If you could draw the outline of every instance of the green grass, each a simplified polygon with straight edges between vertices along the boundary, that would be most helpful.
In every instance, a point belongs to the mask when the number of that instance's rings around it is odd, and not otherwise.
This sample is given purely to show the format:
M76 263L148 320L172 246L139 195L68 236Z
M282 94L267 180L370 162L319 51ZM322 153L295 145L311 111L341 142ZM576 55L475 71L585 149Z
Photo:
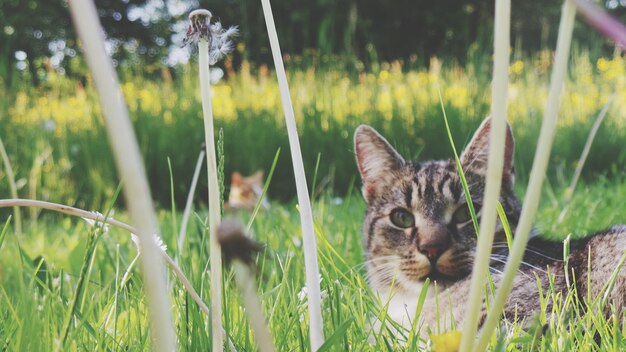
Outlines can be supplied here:
M113 227L104 236L94 237L93 230L82 220L44 212L37 225L26 223L24 236L17 239L9 227L0 232L0 330L0 350L53 350L62 338L66 316L72 316L67 342L61 350L147 350L150 345L145 304L140 277L134 269L129 281L120 288L122 276L137 252L127 233ZM328 351L394 351L402 349L396 335L388 331L370 332L368 326L373 317L383 315L364 278L363 253L360 229L365 207L359 195L354 195L337 204L331 197L323 196L313 205L318 240L323 298L322 303ZM253 221L252 232L257 239L266 244L265 251L257 257L259 290L275 343L280 351L309 350L306 303L302 295L304 268L299 219L294 205L273 204L270 210L260 212ZM542 301L553 295L558 303L552 312L542 312L536 318L541 324L550 323L543 338L539 340L537 331L524 332L521 325L512 325L510 333L493 339L491 347L501 350L571 350L587 351L590 345L606 351L621 351L626 345L624 317L614 317L607 321L595 311L584 312L572 302L572 297L562 297L544 291ZM592 184L580 184L564 221L556 225L556 220L564 205L566 182L549 185L541 204L537 228L549 237L562 239L569 234L576 238L626 220L626 179L612 180L602 179ZM170 275L172 308L181 350L206 350L210 347L209 318L203 315L174 277ZM205 245L204 213L199 213L190 223L186 255L178 260L182 268L206 302L209 298L207 273L208 255ZM231 275L227 269L224 279L224 321L226 330L240 351L255 350L253 338ZM169 211L161 211L160 221L169 254L175 257L176 240ZM69 312L80 277L84 276L82 293L76 302L73 315ZM90 237L97 239L91 261L86 253ZM593 344L596 333L600 338L600 347ZM245 222L250 215L237 214ZM549 321L548 316L559 316L558 320ZM123 220L125 213L115 216ZM413 351L418 344L410 344Z
M356 189L356 171L352 149L352 133L358 124L369 123L382 132L403 155L422 159L451 157L435 83L439 82L455 145L462 146L486 114L489 105L489 58L460 67L444 63L442 71L401 67L400 63L382 64L380 70L353 76L336 67L297 69L289 73L308 179L313 181L315 230L318 240L326 342L322 348L331 351L402 351L398 333L408 340L409 351L420 346L414 331L370 331L369 324L376 317L384 319L385 313L367 287L360 230L365 206ZM127 233L113 228L100 237L82 220L30 209L24 211L24 236L16 237L8 223L11 209L1 209L0 244L0 350L146 350L150 348L148 316L140 276L132 262L137 252ZM626 129L625 60L620 57L593 62L583 53L573 57L548 177L537 221L538 232L555 239L580 237L626 220L626 179L621 175L626 164ZM42 88L21 87L18 92L0 92L0 131L14 167L20 196L54 201L105 212L118 184L93 90L63 77L52 76ZM176 234L181 219L173 204L182 205L203 133L194 71L181 70L178 80L153 83L136 77L125 83L125 91L160 214L160 227L170 255L176 259ZM290 199L294 188L285 133L273 76L247 67L215 87L216 127L224 129L223 148L225 176L235 169L247 173L268 168L282 146L269 194L271 199ZM302 293L305 281L300 222L295 204L277 202L254 218L251 228L255 237L268 246L257 259L259 291L279 351L309 350L307 305ZM490 342L494 350L588 350L588 346L617 351L626 349L624 316L609 322L591 308L585 314L571 297L561 297L548 290L540 300L559 302L551 312L541 312L528 332L519 323ZM521 193L534 151L545 100L551 53L542 51L536 57L513 63L509 115L517 144L515 159ZM170 274L172 308L181 350L208 350L211 344L209 319L197 307L174 276ZM205 212L199 212L189 223L185 254L178 262L206 303L210 300ZM612 92L618 95L598 135L585 170L592 177L582 181L574 193L563 222L556 222L566 203L565 187L597 111ZM240 351L255 350L254 340L231 275L227 269L224 278L224 327ZM534 330L548 322L551 315L562 318L551 322L542 340ZM0 167L0 193L9 194L5 170ZM116 218L126 220L122 204L116 204ZM336 204L330 194L346 195L342 204ZM251 215L230 213L247 223ZM122 280L131 265L129 281ZM202 184L197 194L207 194Z
M352 151L353 131L360 123L370 124L383 134L402 155L424 158L449 158L451 154L438 95L440 89L456 146L463 146L489 111L490 97L491 58L486 56L462 66L442 61L440 69L417 67L401 62L381 63L379 70L350 73L337 66L296 68L287 66L307 178L311 181L319 158L317 186L341 195L354 183L357 172ZM90 81L84 86L68 78L51 74L42 87L19 86L12 90L0 91L0 133L14 168L19 196L50 200L80 207L97 208L110 197L119 183L104 130L98 101ZM197 91L197 74L191 66L179 68L176 78L153 81L121 72L125 95L144 158L154 197L161 207L170 209L171 203L169 169L174 177L175 201L182 207L200 145L204 141L201 106ZM273 199L291 200L295 194L288 144L275 75L245 62L239 71L230 73L225 80L214 86L215 128L224 130L225 172L227 179L234 170L247 174L268 169L278 148L283 149L269 193ZM558 167L568 172L574 168L595 117L612 93L615 97L593 145L583 175L589 180L599 174L618 173L626 167L626 149L622 147L626 134L626 59L620 57L592 60L586 53L577 53L571 60L551 162L550 178ZM515 157L517 169L522 178L530 169L545 103L551 65L551 52L544 51L512 62L508 117L518 146ZM0 170L0 194L10 194L3 166ZM201 176L199 191L206 193L206 176Z

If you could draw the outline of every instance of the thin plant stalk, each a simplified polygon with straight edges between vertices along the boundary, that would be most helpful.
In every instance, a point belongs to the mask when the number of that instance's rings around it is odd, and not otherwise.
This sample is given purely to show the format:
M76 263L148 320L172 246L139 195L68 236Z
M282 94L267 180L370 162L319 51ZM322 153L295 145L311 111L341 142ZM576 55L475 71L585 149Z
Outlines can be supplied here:
M221 246L226 263L231 263L233 268L236 283L240 291L244 306L261 352L272 352L275 350L262 307L260 298L257 292L254 259L255 254L262 250L263 246L250 238L247 234L243 226L239 221L233 220L225 220L217 231L217 236Z
M489 133L489 151L485 193L476 254L472 274L472 279L467 311L463 324L463 333L461 339L460 351L471 351L474 342L479 313L482 308L482 304L485 293L485 284L487 279L489 263L494 236L497 217L497 205L501 189L506 136L506 120L510 37L510 14L511 4L510 0L497 0L495 6L494 45L494 63L492 89L491 120L491 127Z
M106 231L104 226L101 228L93 228L88 237L83 262L80 271L73 297L69 303L69 308L63 324L61 339L60 344L57 346L56 351L62 351L65 347L66 343L75 313L77 309L77 305L80 298L86 290L86 279L88 282L88 271L91 271L90 267L90 263L95 253L98 238L100 237L101 232Z
M308 292L309 327L311 347L311 351L317 351L324 341L319 276L316 239L314 233L312 212L306 180L294 113L284 66L271 7L269 0L261 0L264 15L281 95L288 135L296 184L302 232L306 275L306 284Z
M159 249L152 237L159 232L157 220L140 151L118 81L110 59L105 50L103 33L94 3L90 1L71 0L69 3L72 16L89 67L92 73L100 101L109 140L120 177L124 183L123 190L131 218L137 229L136 233L141 240L142 252L142 270L150 316L151 332L156 351L173 351L177 349L175 332L170 309L170 303L164 268Z
M60 204L43 201L27 199L6 199L0 201L0 208L11 207L34 207L54 211L61 213L108 224L128 231L135 234L137 230L132 226L111 217L106 218L103 214L72 207ZM189 280L174 260L159 246L157 246L164 260L174 273L199 307L201 311L210 317L210 311L208 307L194 288ZM122 279L120 286L121 288L128 279L129 272L139 258L139 253L132 261ZM236 351L232 341L229 340L229 351Z
M557 221L559 224L564 220L565 216L569 210L569 205L583 168L585 164L592 144L601 125L606 116L609 107L613 99L614 95L612 95L607 101L596 118L590 131L582 152L579 159L570 184L566 190L565 195L567 203L561 212Z
M183 248L186 236L189 219L191 214L191 210L193 205L193 199L197 185L200 173L205 156L206 152L202 148L198 157L189 191L186 202L185 208L183 214L180 231L178 238L178 243L177 247L179 257L181 257L183 253Z
M216 236L217 229L220 221L222 208L216 156L215 137L213 122L213 116L209 66L214 64L232 50L232 42L228 39L237 33L236 27L230 27L227 31L223 29L220 22L211 23L212 15L210 11L202 9L192 11L189 15L190 26L187 32L185 43L197 43L199 55L199 69L200 91L204 121L205 139L207 158L209 221L210 279L211 296L212 346L213 352L221 351L223 347L222 331L223 331L221 318L222 312L221 302L222 288L222 266L221 251Z
M9 184L10 193L12 198L18 198L16 182L15 181L15 175L9 158L5 148L1 136L0 139L0 155L2 158ZM14 214L15 232L20 237L22 233L22 228L21 211L18 207L14 207L13 210Z
M243 298L243 303L258 344L260 352L271 352L275 351L271 335L265 321L260 299L256 291L255 285L256 281L251 268L245 263L240 260L233 260L232 264L235 280Z
M517 273L524 254L538 206L543 182L545 177L546 171L556 127L560 99L565 78L576 11L573 0L565 0L563 4L560 23L555 56L555 63L552 73L549 93L547 103L529 182L519 222L515 234L511 252L504 270L504 274L495 298L491 306L477 344L473 351L484 351L494 330L498 324L503 307L512 288L513 281Z
M60 204L36 200L24 199L7 199L5 200L0 200L0 208L11 207L34 207L53 211L86 219L93 220L97 222L101 222L123 229L132 233L136 233L137 229L123 222L116 220L111 217L105 218L102 214ZM182 271L174 261L161 248L157 246L164 260L171 268L174 273L180 280L184 287L187 289L194 300L199 306L202 311L209 316L211 313ZM125 281L127 275L124 275L121 286ZM135 258L128 267L131 267L137 258Z
M207 150L207 167L209 192L208 197L209 210L210 272L211 301L213 341L213 351L217 352L223 349L222 327L221 314L222 316L221 297L221 290L222 263L220 247L216 237L216 231L220 221L221 216L220 211L220 203L216 156L210 81L209 68L209 44L207 38L203 38L198 42L199 60L199 73L201 96L203 109L205 136L205 142Z

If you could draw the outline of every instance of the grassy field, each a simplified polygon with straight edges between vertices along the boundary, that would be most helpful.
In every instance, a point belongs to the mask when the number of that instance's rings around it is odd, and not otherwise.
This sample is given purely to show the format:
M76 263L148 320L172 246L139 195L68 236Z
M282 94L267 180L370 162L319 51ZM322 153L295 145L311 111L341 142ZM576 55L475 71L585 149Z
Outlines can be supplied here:
M331 191L343 196L354 183L357 172L352 151L352 133L361 122L371 124L385 135L403 155L425 159L449 157L451 151L444 127L438 91L441 92L457 148L465 144L484 117L489 113L491 57L478 57L462 67L453 63L433 61L429 69L398 62L383 64L374 72L351 73L334 66L290 69L289 76L307 176L310 182L317 170L319 191ZM24 86L0 93L0 132L15 170L20 196L51 200L81 207L98 208L110 197L119 184L105 135L97 99L90 81L84 86L77 81L53 74L42 87ZM175 182L175 200L183 205L199 148L204 139L196 73L192 68L179 68L177 79L166 76L159 82L123 74L123 88L144 157L154 196L161 207L169 208L170 168ZM260 169L268 170L278 149L282 150L269 194L273 199L290 200L295 195L287 139L276 80L272 71L244 64L240 70L214 86L215 128L224 130L226 176L235 170L248 174ZM626 149L622 148L626 135L626 61L622 57L593 59L582 53L575 55L570 66L552 158L551 177L559 172L570 173L579 157L591 125L604 104L613 96L607 117L600 129L584 172L586 177L615 173L626 168ZM552 53L544 51L531 58L512 61L510 99L508 114L517 142L516 165L520 175L527 174L533 157L547 93ZM8 194L8 185L0 168L0 194ZM200 177L201 191L206 192L205 177Z
M462 147L489 109L489 59L471 61L464 67L434 61L429 69L409 67L398 62L386 64L371 72L347 73L338 68L292 70L290 78L309 183L315 179L314 215L318 242L327 351L417 350L415 332L401 331L411 343L402 346L396 333L368 329L373 317L384 317L383 303L371 294L365 280L360 229L365 205L360 196L352 146L352 132L357 125L367 122L383 132L402 154L422 159L451 157L438 97L440 90L457 147ZM82 220L34 209L24 210L24 235L17 237L9 220L11 209L1 209L0 221L0 318L0 350L114 350L147 350L150 345L142 282L134 262L136 249L127 232L113 228L102 234ZM309 350L303 256L298 213L291 200L294 188L277 86L271 71L245 66L214 87L216 127L224 129L225 172L268 170L278 149L283 147L269 193L273 207L260 213L251 224L253 236L268 246L257 258L259 290L277 348L282 351ZM569 72L549 174L536 228L550 238L580 237L617 223L626 223L626 149L626 61L620 57L591 60L585 53L575 55ZM121 201L110 202L119 184L104 133L97 100L91 86L52 74L41 88L25 86L0 93L0 133L13 167L20 197L54 201L104 213L113 205L117 219L128 220ZM181 205L187 194L187 188L203 136L200 104L193 70L180 70L178 78L154 82L138 78L126 79L123 87L139 139L158 208L163 240L206 303L209 299L208 254L206 242L205 186L198 191L198 211L192 218L185 248L176 247ZM599 350L617 351L626 349L626 329L592 311L576 316L579 307L566 297L552 297L563 304L536 317L538 327L549 323L543 339L516 324L501 332L491 345L493 350L588 350L590 345ZM518 189L521 196L534 150L545 102L552 53L543 51L534 58L514 61L510 68L511 77L509 118L515 133ZM172 274L170 296L181 350L208 350L210 346L210 323ZM254 340L229 271L224 276L224 325L239 352L255 350ZM565 190L593 120L610 96L614 98L593 146L582 181L570 199ZM5 168L0 168L0 194L8 198L9 180ZM249 213L230 214L248 222ZM556 221L565 207L568 211L562 222ZM565 318L550 322L550 315ZM611 318L624 323L624 317Z
M5 229L0 240L0 315L3 319L0 329L1 350L51 350L59 343L81 271L85 267L84 281L69 328L68 342L63 350L145 350L150 345L146 310L139 273L130 264L136 253L136 248L126 232L112 227L105 235L97 235L92 256L86 255L89 237L94 235L92 228L82 220L51 213L43 213L38 222L29 224L22 238ZM370 332L368 322L381 314L380 303L371 294L365 281L360 230L364 207L361 197L354 195L340 202L330 197L322 197L314 206L321 272L322 301L328 350L336 351L399 350L398 340L388 331ZM259 290L276 344L281 351L309 350L302 249L298 216L294 206L273 204L270 210L260 213L253 222L252 231L257 239L266 244L265 251L256 258L259 275ZM578 237L626 220L626 179L579 185L564 221L558 225L555 220L565 205L563 186L558 184L547 188L536 227L551 238L563 238L568 234ZM492 346L498 350L576 350L585 351L594 346L601 350L618 351L626 347L625 331L616 324L607 324L601 315L591 312L575 318L571 305L551 312L543 312L536 318L543 324L550 322L547 317L554 314L568 319L550 323L544 339L540 341L533 334L521 331L521 325L511 326L512 332L500 341L494 340ZM177 260L203 298L208 301L208 254L205 244L205 213L200 211L193 217L182 257L177 255L176 238L179 217L174 218L169 210L160 215L162 233L170 255ZM209 318L202 314L174 276L170 275L172 308L181 350L209 350ZM230 274L227 270L224 280L224 316L225 328L240 352L255 350L253 339ZM593 339L597 332L602 338L599 346ZM234 214L246 222L249 214ZM128 281L123 280L126 271L131 271ZM125 213L115 216L123 220ZM624 323L624 316L615 318Z

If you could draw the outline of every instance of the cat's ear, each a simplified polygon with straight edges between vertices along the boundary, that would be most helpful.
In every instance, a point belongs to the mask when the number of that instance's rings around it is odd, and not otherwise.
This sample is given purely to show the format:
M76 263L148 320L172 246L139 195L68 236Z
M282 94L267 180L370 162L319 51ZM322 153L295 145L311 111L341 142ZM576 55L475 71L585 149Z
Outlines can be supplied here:
M231 174L231 185L235 185L238 186L242 184L243 182L243 178L241 174L238 172L236 171Z
M362 179L363 187L363 194L368 203L378 192L393 176L393 171L404 165L405 161L395 149L374 129L366 125L361 125L355 130L354 141L357 165Z
M485 176L487 171L489 148L489 138L492 122L492 118L486 118L475 133L472 139L461 155L460 161L464 171ZM510 126L507 121L505 132L506 133L505 142L503 173L503 182L509 182L512 186L514 175L513 164L514 144L514 140Z
M249 184L253 186L262 187L263 185L264 172L261 169L245 179L245 181Z
M249 177L250 180L257 183L263 183L264 173L264 171L263 170L259 170Z

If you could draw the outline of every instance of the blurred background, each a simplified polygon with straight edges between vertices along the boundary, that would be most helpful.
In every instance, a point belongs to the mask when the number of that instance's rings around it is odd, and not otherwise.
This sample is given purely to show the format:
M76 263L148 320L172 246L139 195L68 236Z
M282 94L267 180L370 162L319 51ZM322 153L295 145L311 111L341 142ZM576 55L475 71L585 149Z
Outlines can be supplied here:
M311 193L344 196L358 191L359 183L352 147L352 132L361 123L373 124L405 157L418 159L447 158L453 155L445 131L440 91L457 148L463 147L482 119L489 114L492 55L493 1L358 0L273 0L272 6L289 79ZM107 50L113 58L143 152L155 200L161 207L183 206L203 137L201 104L197 87L197 57L192 47L182 47L189 10L206 7L226 26L238 25L240 33L230 58L218 64L214 73L214 109L216 130L223 129L224 161L227 193L230 174L236 170L246 175L262 169L267 173L278 150L282 150L268 196L273 200L290 201L295 194L287 137L260 1L96 0L107 39ZM73 29L66 1L0 0L0 135L13 168L20 197L47 200L87 208L98 208L113 194L119 182L108 147L97 97ZM597 136L583 174L586 180L616 177L626 168L626 62L621 51L579 19L576 24L569 72L549 174L551 182L566 183L576 165L588 133L601 108L613 97L607 117ZM561 1L513 1L512 15L509 120L513 127L517 145L515 156L519 183L522 187L530 169L547 93L560 14ZM626 18L626 0L611 0L598 3L623 22ZM0 197L8 199L10 192L4 166L0 170ZM201 176L199 192L206 193L206 176Z

